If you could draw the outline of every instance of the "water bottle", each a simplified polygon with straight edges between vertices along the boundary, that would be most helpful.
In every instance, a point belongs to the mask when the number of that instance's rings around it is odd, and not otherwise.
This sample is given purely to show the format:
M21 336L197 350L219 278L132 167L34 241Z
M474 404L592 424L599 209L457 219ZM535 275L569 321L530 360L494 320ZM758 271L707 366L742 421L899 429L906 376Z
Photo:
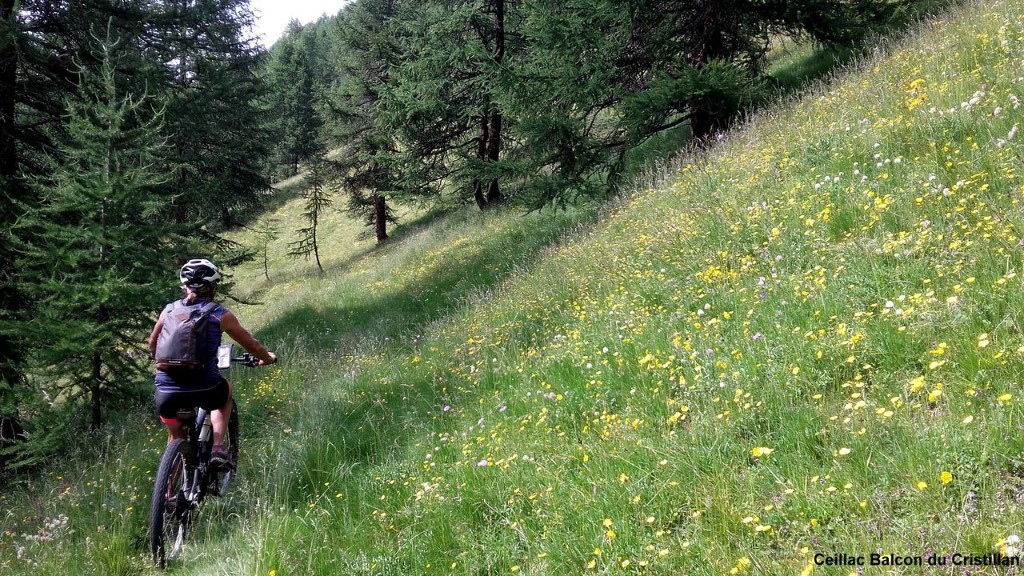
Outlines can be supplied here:
M218 347L217 354L217 364L219 369L225 369L230 367L231 361L232 346L229 342L228 344L223 344Z

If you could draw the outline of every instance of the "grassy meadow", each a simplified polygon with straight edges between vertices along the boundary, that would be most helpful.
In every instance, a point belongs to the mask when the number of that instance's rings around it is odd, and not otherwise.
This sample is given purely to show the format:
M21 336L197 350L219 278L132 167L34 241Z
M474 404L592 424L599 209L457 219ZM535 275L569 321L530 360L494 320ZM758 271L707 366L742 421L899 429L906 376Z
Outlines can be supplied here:
M756 115L700 156L685 156L630 194L603 209L529 214L461 212L444 216L406 214L391 243L376 249L357 224L338 216L324 240L324 276L311 263L286 257L289 231L298 227L299 200L286 201L273 215L282 233L270 252L270 280L258 262L231 270L237 299L227 305L283 358L277 366L230 373L243 408L242 476L229 497L207 504L193 541L168 573L279 576L298 574L1012 574L1022 570L978 565L993 554L1016 555L1024 525L1024 206L1024 135L1018 134L1024 95L1024 1L976 0L922 25L908 37L799 97ZM56 463L0 492L0 574L152 574L145 549L149 491L164 436L151 414L140 414L83 444L82 459ZM944 566L834 566L823 561L876 553L947 562ZM252 231L235 238L252 245Z

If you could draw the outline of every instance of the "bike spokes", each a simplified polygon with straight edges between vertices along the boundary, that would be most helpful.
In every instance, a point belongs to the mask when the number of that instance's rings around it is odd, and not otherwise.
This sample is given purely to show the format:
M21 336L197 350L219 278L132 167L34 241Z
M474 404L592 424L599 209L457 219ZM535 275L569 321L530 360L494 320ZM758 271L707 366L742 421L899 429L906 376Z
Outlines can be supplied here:
M157 476L150 519L150 544L154 562L164 568L168 559L178 558L184 546L184 541L188 531L194 505L188 496L191 483L191 471L188 465L188 449L183 440L174 440L165 450Z

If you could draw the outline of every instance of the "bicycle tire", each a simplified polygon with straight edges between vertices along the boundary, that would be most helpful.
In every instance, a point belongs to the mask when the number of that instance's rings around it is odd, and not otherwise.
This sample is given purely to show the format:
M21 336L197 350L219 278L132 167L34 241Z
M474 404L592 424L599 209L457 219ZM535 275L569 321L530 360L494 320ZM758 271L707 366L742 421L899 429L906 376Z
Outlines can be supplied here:
M165 569L168 559L173 560L181 550L188 530L192 512L190 504L185 500L185 488L191 480L193 467L190 463L190 449L185 439L174 439L165 449L159 466L153 491L150 516L150 547L154 563ZM167 547L170 540L172 547L169 555Z

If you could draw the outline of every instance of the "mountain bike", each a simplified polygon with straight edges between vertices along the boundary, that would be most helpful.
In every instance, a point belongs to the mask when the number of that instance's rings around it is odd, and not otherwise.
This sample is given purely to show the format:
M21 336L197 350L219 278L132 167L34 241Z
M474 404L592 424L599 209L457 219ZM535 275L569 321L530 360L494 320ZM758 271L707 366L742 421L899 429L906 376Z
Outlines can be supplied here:
M165 569L168 560L173 560L183 551L185 542L199 508L207 496L224 496L235 473L234 467L225 470L209 465L213 444L212 425L207 411L198 407L178 411L176 417L182 425L184 438L172 440L164 450L157 473L152 497L150 519L150 547L154 563ZM239 443L238 403L236 398L229 420L225 443L232 463L237 462ZM234 361L251 367L259 365L259 359L247 353L231 358L226 367L221 359L219 366L224 369Z

